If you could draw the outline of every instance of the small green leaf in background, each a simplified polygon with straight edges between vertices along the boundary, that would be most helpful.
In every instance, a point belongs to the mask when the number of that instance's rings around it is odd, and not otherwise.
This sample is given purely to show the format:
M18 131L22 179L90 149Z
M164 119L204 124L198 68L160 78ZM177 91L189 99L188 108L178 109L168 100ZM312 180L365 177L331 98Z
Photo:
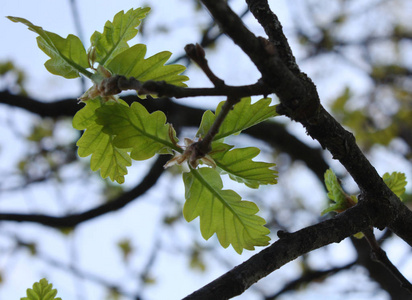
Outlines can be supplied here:
M405 192L405 187L407 183L405 174L400 172L392 172L391 174L387 173L384 174L382 178L386 184L392 191L394 193L400 198L402 199L401 197Z
M251 188L257 188L261 185L266 184L277 184L277 172L272 168L276 165L274 163L258 162L251 160L254 158L260 153L260 149L253 147L248 147L246 148L242 148L225 151L219 151L210 153L210 155L214 160L217 166L233 180L242 183ZM231 148L233 146L226 145Z
M121 149L115 146L113 142L114 136L103 132L103 126L96 123L96 118L95 111L102 106L100 99L98 98L87 101L85 107L77 112L73 119L73 128L80 130L85 130L82 136L77 142L78 150L78 155L81 157L86 157L92 154L91 161L91 167L92 171L100 170L102 178L110 177L111 180L120 183L124 183L124 177L127 173L127 167L131 165L131 159L128 153L127 149ZM117 104L123 106L128 104L122 103L124 104Z
M206 266L204 260L202 249L199 247L197 247L193 249L190 254L190 264L189 264L191 269L196 270L203 272L206 270Z
M114 136L113 146L123 149L131 149L131 158L138 160L145 160L151 158L157 153L172 153L172 149L181 152L182 150L176 146L171 138L176 136L174 130L170 124L166 124L166 117L163 112L157 111L151 114L147 111L145 107L138 102L134 102L130 107L117 103L107 104L96 110L97 118L97 123L103 126L103 131L108 134Z
M80 77L79 72L90 78L93 74L86 70L89 66L88 59L84 46L78 37L70 34L65 39L54 33L43 30L43 28L35 25L23 18L8 16L9 19L14 22L19 22L29 27L30 30L35 32L40 35L37 38L38 46L44 53L50 57L50 58L45 64L46 69L51 73L55 75L59 75L69 79L72 78Z
M334 204L331 204L330 207L322 211L321 215L325 214L332 211L341 212L353 206L357 203L357 199L355 195L350 196L345 193L342 188L336 176L330 168L325 173L324 177L325 179L325 184L327 188L328 192L328 198L334 202Z
M55 298L57 294L57 290L56 289L52 289L52 284L49 284L47 280L44 278L38 282L34 283L32 289L27 289L27 297L24 297L20 299L23 300L63 300L59 297Z
M247 97L240 100L229 113L220 127L218 134L214 137L214 141L219 140L231 135L240 133L241 131L246 129L277 115L276 110L276 106L270 106L271 100L270 98L264 98L251 105L251 97ZM197 136L204 137L210 128L217 116L220 112L225 101L222 101L218 106L215 113L208 111L205 112L202 118L201 124L197 133Z
M12 81L8 80L9 81L7 89L8 89L14 93L27 96L27 92L25 89L25 84L26 78L25 71L15 66L15 65L12 61L8 60L0 62L0 76L3 76L7 74L13 74L12 79L13 77Z
M107 21L104 27L103 33L95 31L90 40L91 42L91 47L95 49L95 61L99 62L101 65L106 66L116 55L129 48L128 41L135 37L138 32L137 28L150 10L148 7L144 8L131 9L125 13L121 11L115 15L113 22Z
M335 114L342 113L345 111L345 106L348 101L352 96L352 93L349 87L346 87L340 96L337 97L332 104L331 109L332 107L332 110Z
M185 69L185 67L181 65L164 65L173 53L168 51L164 51L156 54L146 59L144 58L147 50L146 45L142 44L137 44L117 55L106 67L114 74L122 75L126 77L133 77L142 82L150 80L159 81L165 81L170 84L178 86L187 86L183 82L189 80L188 76L180 75Z
M266 220L256 215L259 210L255 203L248 201L241 200L241 197L235 192L231 190L222 190L223 184L218 171L212 168L200 168L183 174L183 178L185 186L185 195L186 201L183 210L183 214L188 223L199 216L200 220L200 228L203 238L208 240L215 232L221 245L226 248L231 244L235 251L241 254L243 249L254 250L256 246L267 246L270 239L267 235L269 234L269 229L264 226Z
M133 252L134 250L133 246L130 239L126 238L121 240L117 243L117 245L121 251L124 263L125 261L126 263L128 259Z

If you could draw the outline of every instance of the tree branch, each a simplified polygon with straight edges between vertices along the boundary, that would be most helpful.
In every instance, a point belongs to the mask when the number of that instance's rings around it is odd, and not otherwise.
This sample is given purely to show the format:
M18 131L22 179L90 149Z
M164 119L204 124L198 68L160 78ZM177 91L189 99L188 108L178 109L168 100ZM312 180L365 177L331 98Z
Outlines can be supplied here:
M127 192L126 192L116 199L89 210L82 213L75 214L59 217L37 214L22 214L4 213L0 214L0 221L32 222L54 227L64 228L65 227L74 227L79 224L86 221L119 209L123 207L145 193L151 188L153 187L164 170L163 166L169 157L166 156L159 156L159 157L139 185Z
M363 233L370 246L372 250L372 259L380 263L397 279L399 283L404 289L408 290L411 295L412 293L412 285L400 272L392 263L387 256L385 251L381 248L376 240L375 236L374 236L372 228L367 228Z
M356 206L336 216L336 217L305 228L293 233L284 233L280 235L280 239L267 248L210 283L183 299L186 300L207 300L211 299L218 300L229 299L241 294L253 284L289 262L306 253L332 243L338 243L347 237L352 235L367 228L369 223L373 223L378 216L370 203L362 202Z
M315 271L311 270L307 272L305 272L302 276L295 280L291 281L284 286L281 290L272 295L265 297L265 300L273 300L285 293L290 291L297 290L303 285L310 283L335 274L343 270L347 270L356 265L356 261L340 267L336 267L326 270L321 270Z
M359 239L351 237L352 244L353 244L358 254L357 263L358 265L362 266L368 270L370 278L377 282L381 287L383 289L389 293L392 299L401 300L410 300L411 296L408 290L400 288L398 280L381 264L377 262L372 260L370 254L370 247L368 243L365 239Z
M164 96L178 98L205 96L225 96L237 98L258 95L266 95L270 94L274 91L264 84L265 83L259 82L254 84L241 86L236 86L220 85L219 87L207 88L188 88L176 86L162 81L151 81L141 82L133 77L127 78L123 76L114 76L108 79L116 83L109 83L122 91L131 90L135 90L139 95L146 94L155 94L160 97ZM117 94L117 90L113 92L108 94Z
M202 0L223 31L247 54L262 74L263 81L273 89L282 103L278 107L279 113L299 122L306 128L308 134L331 152L334 158L339 160L352 176L360 188L363 201L370 201L375 204L373 209L381 214L381 218L370 224L382 229L387 226L412 246L412 232L406 229L412 227L412 213L406 206L402 204L397 196L393 194L361 151L357 145L354 136L346 130L322 107L314 83L303 73L297 74L286 65L279 53L278 46L265 42L263 38L258 38L245 27L241 20L230 8L225 1L209 0ZM253 12L256 18L261 18L262 14L256 14L256 10L268 10L267 0L249 0L249 6L253 8ZM276 17L271 19L275 28L282 28ZM279 43L288 43L284 39ZM286 45L283 49L290 48Z
M43 102L27 97L27 96L11 94L10 92L6 91L0 91L0 103L15 107L21 108L29 112L34 113L42 117L50 117L55 118L69 116L71 117L82 107L77 104L77 100L73 99L74 98L60 100L51 102Z
M294 160L302 160L313 171L322 183L325 172L329 167L321 155L321 150L312 148L308 146L292 135L286 130L284 126L275 122L264 122L245 130L244 133L263 141L282 152L287 153ZM0 103L21 108L25 110L36 114L42 117L51 117L55 118L67 116L72 117L82 106L77 103L76 99L68 99L55 101L48 103L41 102L25 96L14 95L7 92L0 92ZM153 101L148 101L142 100L132 94L120 97L129 104L136 101L142 104L150 112L160 110L168 115L168 121L173 124L175 128L182 127L195 127L199 125L204 110L182 105L174 102L167 98L160 98Z

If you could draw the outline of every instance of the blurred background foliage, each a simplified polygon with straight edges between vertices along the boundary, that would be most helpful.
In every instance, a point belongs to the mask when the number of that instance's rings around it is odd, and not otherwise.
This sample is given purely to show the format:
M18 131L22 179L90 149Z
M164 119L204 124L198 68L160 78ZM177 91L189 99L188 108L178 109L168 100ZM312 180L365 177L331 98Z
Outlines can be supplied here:
M173 168L165 171L151 188L120 210L90 219L73 228L69 226L57 229L33 223L0 222L0 298L9 299L23 296L25 289L45 275L57 290L62 299L162 299L178 299L197 289L244 260L253 253L240 256L230 249L222 249L214 237L208 242L202 240L196 221L188 224L182 219L183 191L180 172ZM381 174L394 171L404 172L409 182L412 174L412 25L412 2L405 0L329 0L300 0L296 1L268 1L281 21L299 65L316 83L323 105L355 136L358 143ZM154 167L156 159L134 163L125 185L113 184L90 171L88 160L78 158L75 144L81 133L71 128L71 117L82 105L76 105L76 99L86 87L84 82L71 81L67 98L57 97L52 101L33 96L33 87L26 83L37 74L25 72L25 66L0 57L0 126L3 137L0 142L0 209L2 214L11 213L40 214L54 216L76 215L121 200L127 192L133 191ZM323 171L332 166L349 194L357 194L357 188L344 169L305 135L300 125L280 117L270 122L272 132L257 133L252 131L233 138L241 145L257 145L263 150L258 159L277 163L279 184L251 191L225 181L225 187L240 190L244 198L255 201L266 219L274 241L278 230L294 231L332 216L320 214L329 205L323 182ZM303 256L256 284L238 299L308 299L312 297L334 299L409 299L387 271L370 260L368 246L363 240L348 239L337 245L331 245ZM236 85L254 83L259 77L257 72L237 48L218 29L198 0L175 0L150 4L154 10L141 26L139 41L174 53L174 63L186 64L190 87L210 85L202 72L183 55L185 43L202 43L213 70L227 82ZM193 137L201 108L212 108L223 99L185 100L161 99L155 103L143 102L151 109L162 109L168 114L180 137ZM386 230L377 234L379 241L395 264L411 280L412 257L410 248ZM228 1L255 34L264 35L242 0ZM66 1L73 9L69 15L78 29L86 31L88 21L80 3ZM404 199L411 204L412 196L409 184ZM46 83L41 93L50 95ZM127 100L138 100L134 95L126 95ZM26 39L15 47L25 47ZM166 13L173 7L177 14Z

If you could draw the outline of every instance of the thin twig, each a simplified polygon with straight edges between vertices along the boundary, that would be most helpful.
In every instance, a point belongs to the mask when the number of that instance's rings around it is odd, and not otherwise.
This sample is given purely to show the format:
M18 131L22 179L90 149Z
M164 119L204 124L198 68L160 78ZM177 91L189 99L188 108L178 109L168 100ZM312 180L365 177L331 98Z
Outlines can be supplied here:
M201 45L197 43L196 45L192 44L189 44L185 46L185 50L189 58L190 58L198 64L198 65L203 71L209 79L214 85L216 87L221 87L225 86L225 84L223 80L219 78L213 73L208 64L208 62L205 56L205 52Z
M202 157L211 151L211 144L214 138L218 132L220 127L230 111L231 111L234 105L240 101L240 98L228 98L225 103L224 103L220 112L216 118L212 125L206 134L203 139L196 144L196 148L199 154Z
M74 25L76 29L77 33L78 36L83 43L85 41L81 24L80 20L80 16L79 11L77 7L76 0L70 0L69 2L73 19ZM80 79L81 88L82 92L85 92L86 90L86 84L85 77L81 76Z
M133 77L127 78L123 76L115 76L110 78L112 80L117 81L117 86L121 91L130 90L135 90L139 95L148 94L155 94L160 97L164 96L177 98L207 96L224 96L236 98L241 98L250 96L261 95L266 96L274 91L260 81L254 84L239 86L232 86L226 85L210 88L189 88L176 86L162 81L147 81L143 83Z

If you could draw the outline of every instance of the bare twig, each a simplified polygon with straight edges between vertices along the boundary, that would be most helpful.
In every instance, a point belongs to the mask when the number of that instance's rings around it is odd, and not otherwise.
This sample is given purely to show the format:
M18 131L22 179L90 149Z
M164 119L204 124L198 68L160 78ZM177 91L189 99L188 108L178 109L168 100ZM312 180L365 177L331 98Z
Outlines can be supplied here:
M162 81L151 81L141 82L133 77L127 78L123 76L115 76L111 79L117 82L117 87L121 90L135 90L139 94L156 94L159 96L173 97L178 98L205 96L225 96L239 98L256 95L267 95L272 93L273 91L262 82L258 82L254 84L241 86L232 86L224 85L212 88L188 88L176 86Z
M223 80L219 78L213 73L208 64L208 62L205 56L205 52L201 45L199 44L193 45L195 44L189 44L185 46L185 50L189 58L190 58L198 64L198 65L203 71L209 79L214 85L216 87L221 87L225 86L225 84Z
M203 156L210 152L212 150L211 148L211 144L214 138L218 132L221 125L228 114L235 104L239 102L241 100L238 98L228 98L225 103L224 103L220 112L216 118L214 122L205 136L202 140L198 142L196 147L198 151L199 155Z

